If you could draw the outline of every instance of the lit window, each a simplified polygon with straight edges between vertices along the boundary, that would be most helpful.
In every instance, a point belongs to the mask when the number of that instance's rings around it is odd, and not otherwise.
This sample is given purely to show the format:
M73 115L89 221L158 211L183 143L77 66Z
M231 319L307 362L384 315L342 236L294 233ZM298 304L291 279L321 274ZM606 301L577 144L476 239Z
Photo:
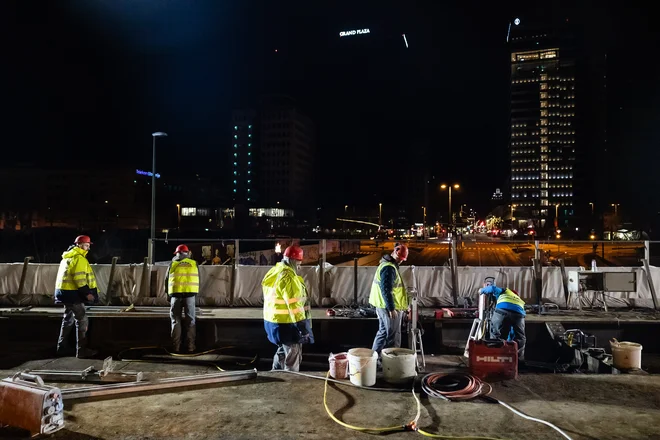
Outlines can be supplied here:
M236 139L239 137L236 135L234 135L234 138Z
M238 130L238 126L234 126L234 130Z
M184 216L195 216L196 214L196 208L192 207L185 207L181 208L181 215Z
M237 157L237 153L234 153L234 157Z
M250 143L248 143L248 147L251 147L252 144Z
M248 161L248 165L251 165L251 163L252 162Z
M232 172L235 174L233 175L237 175L237 171Z
M247 192L250 192L252 190L249 188L248 187Z
M233 165L236 166L237 166L237 162L234 162Z
M236 193L237 191L236 187L235 189L234 187L233 192Z
M250 137L251 139L252 135L251 133L247 135L249 136L247 137Z
M237 180L233 180L233 183L236 184L237 184Z
M251 156L251 152L248 152L248 156Z
M251 171L249 170L246 172L249 174L251 174Z
M252 200L248 197L247 200L248 201Z
M237 148L239 146L236 144L234 144L234 148Z

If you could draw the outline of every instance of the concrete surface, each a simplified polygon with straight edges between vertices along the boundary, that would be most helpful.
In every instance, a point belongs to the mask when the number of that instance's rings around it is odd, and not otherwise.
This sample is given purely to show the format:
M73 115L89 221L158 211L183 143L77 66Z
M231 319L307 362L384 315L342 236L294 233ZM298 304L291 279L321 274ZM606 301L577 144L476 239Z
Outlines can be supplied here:
M281 373L260 372L258 379L191 390L148 394L108 400L65 402L65 428L51 437L58 439L200 439L213 438L236 439L273 438L283 439L368 438L368 434L352 431L332 422L323 408L323 381ZM519 379L494 384L493 395L531 416L546 419L563 429L574 439L660 439L660 375L548 375L522 374ZM420 428L445 435L479 436L514 439L562 439L557 432L543 425L523 419L501 406L477 401L458 403L422 398ZM407 424L416 415L416 404L410 392L378 392L331 384L328 393L328 405L338 418L350 424L375 427ZM117 368L145 372L146 379L212 371L208 365L185 365L156 362L150 363L120 362ZM10 371L0 371L1 378L24 368L81 369L91 365L101 369L102 361L62 358L31 361ZM427 356L429 371L453 371L463 367L461 358L454 356ZM392 439L423 438L414 432L401 432L388 435ZM227 358L218 361L225 368L244 369ZM15 438L18 432L0 428L0 438ZM264 361L258 369L268 369Z

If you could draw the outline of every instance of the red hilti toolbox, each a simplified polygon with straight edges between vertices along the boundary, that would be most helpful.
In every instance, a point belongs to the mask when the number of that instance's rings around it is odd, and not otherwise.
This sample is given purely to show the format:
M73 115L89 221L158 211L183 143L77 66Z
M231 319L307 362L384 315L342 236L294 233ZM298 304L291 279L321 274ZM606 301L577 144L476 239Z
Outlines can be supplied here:
M469 367L470 373L486 381L494 381L512 379L516 379L518 372L518 363L517 344L515 341L493 340L469 340Z

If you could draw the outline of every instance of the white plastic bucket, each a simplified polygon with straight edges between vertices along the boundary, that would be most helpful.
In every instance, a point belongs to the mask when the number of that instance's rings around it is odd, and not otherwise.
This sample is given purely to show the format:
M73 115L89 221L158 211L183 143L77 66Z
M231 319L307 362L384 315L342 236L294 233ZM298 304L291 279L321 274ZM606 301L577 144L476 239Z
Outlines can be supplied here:
M373 386L376 382L376 376L378 353L373 350L366 348L355 348L348 351L348 356L350 380L353 384L360 386Z
M631 369L641 369L641 354L643 348L641 344L630 342L620 342L613 338L610 342L613 358L613 364L615 368L624 370Z
M412 350L401 348L387 348L382 351L382 364L384 380L390 383L396 384L408 382L416 377L416 353Z

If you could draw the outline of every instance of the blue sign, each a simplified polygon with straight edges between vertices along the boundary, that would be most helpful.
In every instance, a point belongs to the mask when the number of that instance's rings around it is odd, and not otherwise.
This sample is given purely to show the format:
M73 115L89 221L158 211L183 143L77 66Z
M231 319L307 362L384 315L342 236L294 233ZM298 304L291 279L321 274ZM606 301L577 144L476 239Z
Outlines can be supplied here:
M136 172L136 174L141 175L152 177L153 175L153 173L149 171L145 171L137 169ZM156 178L160 178L162 176L158 173L156 173L155 176Z

